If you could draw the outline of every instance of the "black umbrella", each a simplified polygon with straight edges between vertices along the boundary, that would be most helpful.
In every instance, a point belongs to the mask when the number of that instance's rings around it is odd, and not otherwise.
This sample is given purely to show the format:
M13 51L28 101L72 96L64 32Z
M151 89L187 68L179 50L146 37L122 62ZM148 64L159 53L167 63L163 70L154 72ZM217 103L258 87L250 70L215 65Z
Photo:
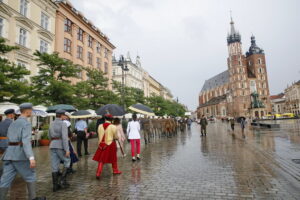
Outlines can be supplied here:
M104 116L106 114L110 114L114 116L121 116L125 115L125 111L121 106L114 104L108 104L104 106L103 106L96 111L97 114L100 115Z
M136 104L135 104L129 107L129 109L133 111L138 113L143 114L150 116L154 116L155 115L151 108L148 107L148 106L138 103Z
M73 113L72 112L72 117L70 118L88 118L93 116L89 111L83 110L79 110L77 111Z
M55 111L57 110L64 110L68 112L73 112L77 110L76 108L71 105L63 104L59 104L57 105L51 106L47 108L46 112L51 113L57 112Z

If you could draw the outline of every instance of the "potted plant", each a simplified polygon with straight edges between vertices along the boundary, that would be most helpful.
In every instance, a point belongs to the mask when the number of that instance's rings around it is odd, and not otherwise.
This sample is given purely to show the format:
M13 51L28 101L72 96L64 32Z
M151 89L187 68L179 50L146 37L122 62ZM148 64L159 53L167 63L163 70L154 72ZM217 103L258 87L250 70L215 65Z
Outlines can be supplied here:
M42 133L40 141L39 139L39 144L42 146L49 146L50 142L48 135L48 131L49 125L44 125L42 128L43 132Z

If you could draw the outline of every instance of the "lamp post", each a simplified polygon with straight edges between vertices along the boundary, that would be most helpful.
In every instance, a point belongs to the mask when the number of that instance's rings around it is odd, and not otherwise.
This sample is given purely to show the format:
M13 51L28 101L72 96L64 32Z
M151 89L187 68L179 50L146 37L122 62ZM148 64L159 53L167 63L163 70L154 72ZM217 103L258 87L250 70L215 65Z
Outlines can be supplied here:
M125 109L125 98L124 100L125 96L125 71L129 71L129 69L128 69L126 60L125 60L123 55L121 55L119 60L118 65L121 67L122 71L122 83L121 98L123 108Z

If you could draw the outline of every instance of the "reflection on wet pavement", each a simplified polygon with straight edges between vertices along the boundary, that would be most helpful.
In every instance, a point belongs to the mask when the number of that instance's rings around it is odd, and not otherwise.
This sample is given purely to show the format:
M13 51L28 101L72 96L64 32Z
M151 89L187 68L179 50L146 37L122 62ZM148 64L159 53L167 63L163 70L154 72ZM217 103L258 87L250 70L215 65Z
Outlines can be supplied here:
M48 148L44 147L35 149L36 156L38 161L38 193L46 196L50 199L151 199L300 199L300 165L293 162L292 159L300 158L300 144L299 121L286 121L277 129L270 129L248 128L245 132L246 139L243 139L239 127L235 132L235 140L232 136L229 124L220 122L209 124L207 137L200 137L199 126L194 124L191 131L180 133L174 138L163 138L146 146L142 145L142 161L132 163L129 156L125 158L119 157L119 165L124 174L117 176L112 175L110 166L106 165L100 181L95 179L95 172L97 163L91 160L92 156L82 158L75 168L77 172L70 177L71 188L55 193L51 191L52 187ZM25 185L21 179L16 179L10 194L12 199L21 199L25 197ZM97 141L93 138L90 142L90 151L95 152ZM128 143L126 147L127 155L130 155Z

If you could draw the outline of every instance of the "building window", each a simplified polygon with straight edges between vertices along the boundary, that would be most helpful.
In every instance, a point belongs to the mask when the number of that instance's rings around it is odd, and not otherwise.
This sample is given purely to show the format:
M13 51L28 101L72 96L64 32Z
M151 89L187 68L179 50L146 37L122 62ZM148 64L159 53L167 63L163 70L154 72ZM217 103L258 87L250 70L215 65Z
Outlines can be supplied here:
M88 64L92 65L92 64L93 58L92 60L93 56L91 52L88 52Z
M22 16L27 16L28 4L27 0L20 0L20 14L24 15Z
M248 61L248 65L251 66L251 61Z
M108 63L106 61L104 64L104 73L107 74L108 72Z
M97 64L97 67L100 71L101 69L101 61L99 57L98 56L96 60Z
M26 46L27 35L27 31L24 29L20 28L19 39L19 44L23 46Z
M48 48L49 44L45 41L44 40L40 40L40 52L43 53L47 53L48 52Z
M70 40L66 38L64 38L64 52L71 53L71 40Z
M0 19L0 36L3 37L4 21L1 17Z
M108 58L108 50L109 49L105 48L104 55L105 58Z
M77 34L77 39L83 42L83 33L84 31L80 28L79 27Z
M262 64L262 61L260 57L258 60L258 64Z
M42 12L41 15L41 25L44 29L48 30L49 21L49 17L45 14Z
M97 44L97 53L101 53L101 45L98 41Z
M113 73L114 77L116 74L116 70L114 68Z
M72 23L72 21L67 18L66 17L64 27L64 31L67 32L71 33Z
M83 60L83 48L81 46L77 46L77 58Z
M88 46L92 48L93 40L93 39L90 35L88 38Z

